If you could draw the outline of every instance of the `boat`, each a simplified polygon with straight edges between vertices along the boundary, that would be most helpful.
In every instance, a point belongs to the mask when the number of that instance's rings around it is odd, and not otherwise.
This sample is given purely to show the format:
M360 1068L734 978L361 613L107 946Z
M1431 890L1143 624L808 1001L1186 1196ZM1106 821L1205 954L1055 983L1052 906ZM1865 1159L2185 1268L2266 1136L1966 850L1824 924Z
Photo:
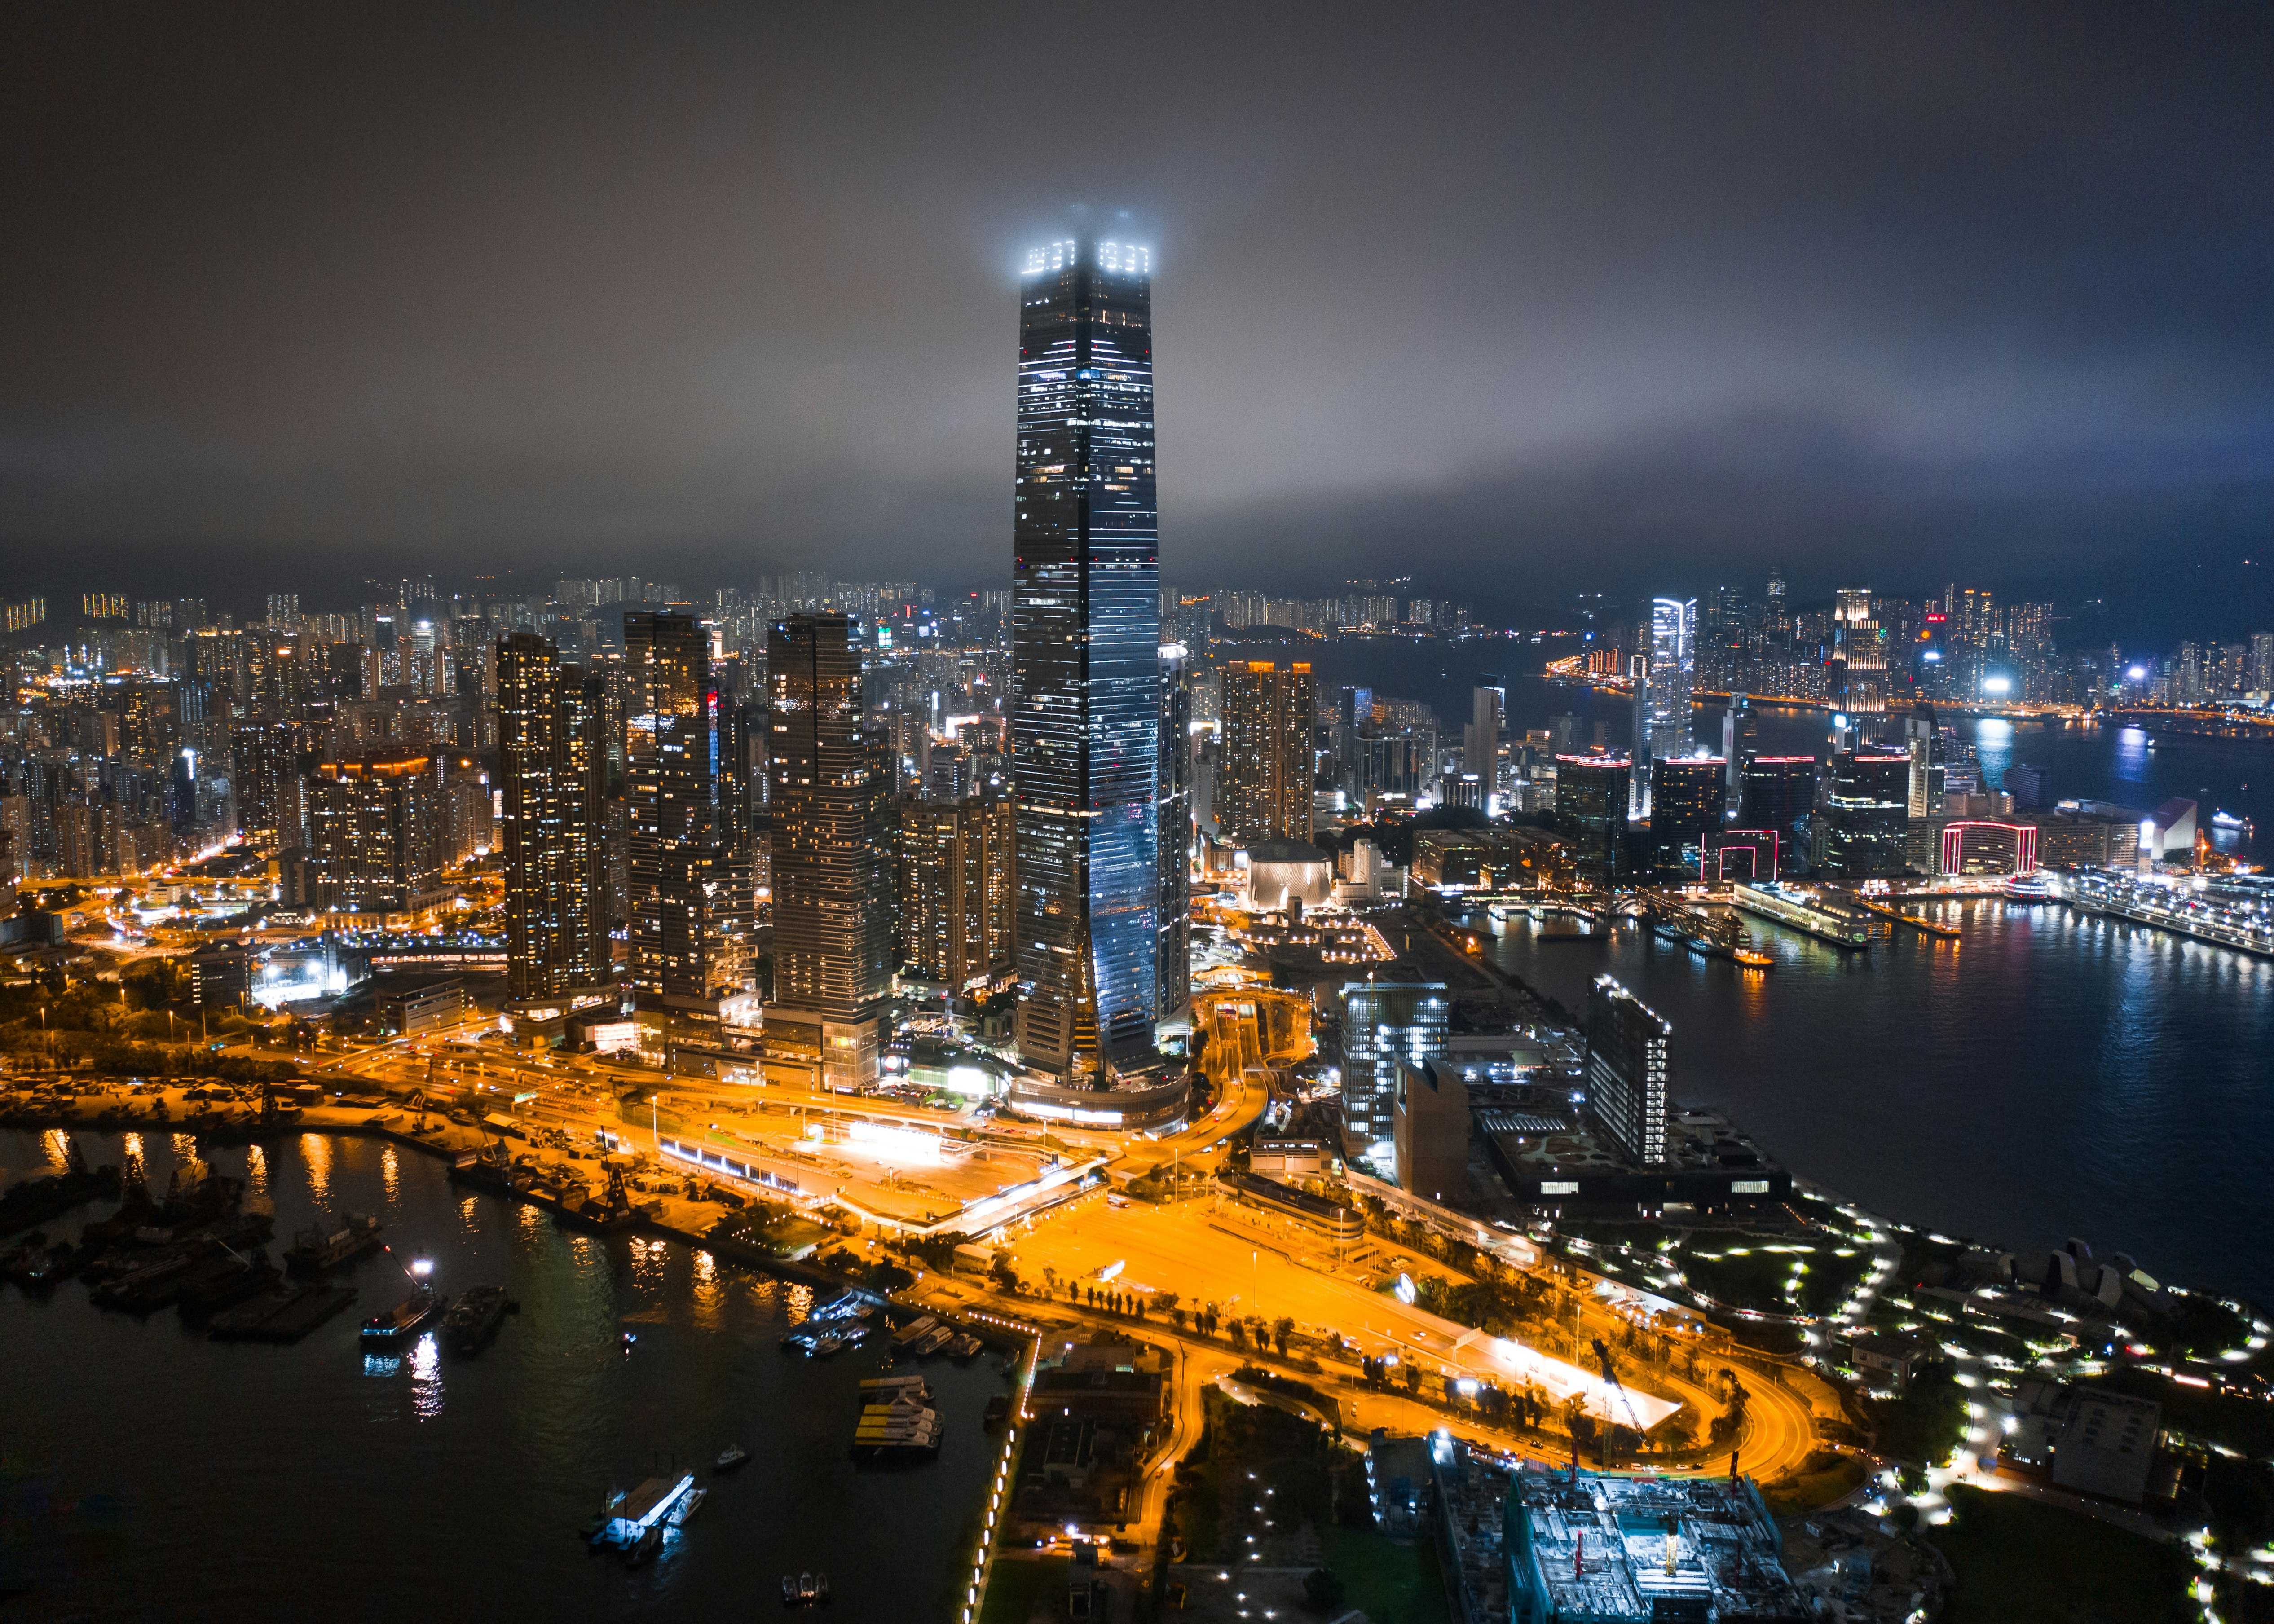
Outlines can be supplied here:
M132 1313L144 1313L174 1301L181 1292L183 1279L191 1267L192 1259L184 1253L154 1259L94 1287L90 1298L96 1305Z
M948 1350L951 1357L960 1362L967 1361L977 1356L983 1350L983 1345L976 1336L967 1334L954 1339Z
M501 1285L481 1284L469 1288L447 1312L442 1323L443 1339L456 1353L465 1354L476 1352L493 1336L505 1314L514 1306Z
M714 1461L714 1472L721 1473L732 1470L746 1463L750 1458L748 1451L739 1445L733 1445L720 1452Z
M785 1574L781 1580L782 1600L785 1606L796 1605L801 1599L796 1578L794 1575Z
M946 1326L937 1326L913 1345L913 1350L918 1357L925 1357L937 1352L952 1340L955 1333Z
M445 1312L449 1299L428 1287L420 1286L402 1302L365 1320L359 1333L364 1345L393 1344L413 1335Z
M2049 880L2038 874L2011 876L2005 883L2002 892L2007 900L2032 904L2057 900L2057 894Z
M315 1274L348 1261L378 1246L381 1224L375 1216L344 1214L338 1228L328 1230L319 1224L297 1232L294 1245L286 1252L287 1268L294 1274Z
M2213 811L2210 821L2214 828L2240 832L2247 835L2252 833L2254 827L2251 820L2220 809Z
M697 1515L706 1499L708 1491L699 1487L689 1492L667 1519L674 1527L682 1527Z
M628 1568L637 1568L651 1560L659 1550L663 1540L663 1532L660 1525L650 1525L640 1533L637 1538L623 1547L623 1561Z
M817 1570L815 1575L816 1590L816 1599L820 1603L826 1605L831 1600L829 1583L825 1571Z
M815 1579L810 1573L801 1573L799 1579L799 1593L801 1600L810 1601L817 1598L818 1591Z
M179 1295L179 1308L187 1316L233 1306L261 1292L275 1289L282 1276L267 1260L265 1251L257 1250L248 1258L227 1250L194 1268L183 1282Z

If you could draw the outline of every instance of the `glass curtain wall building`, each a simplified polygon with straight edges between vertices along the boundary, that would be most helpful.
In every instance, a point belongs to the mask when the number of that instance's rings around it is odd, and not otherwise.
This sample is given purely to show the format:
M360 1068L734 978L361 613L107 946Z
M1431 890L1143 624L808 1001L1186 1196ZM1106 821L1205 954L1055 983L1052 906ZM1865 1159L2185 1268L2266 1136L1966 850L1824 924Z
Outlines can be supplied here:
M1159 909L1156 921L1158 1018L1163 1028L1186 1029L1189 1023L1189 857L1193 837L1193 762L1188 649L1179 643L1161 646L1160 771L1156 805Z
M1638 820L1650 816L1652 808L1651 761L1687 756L1692 753L1691 696L1695 670L1697 600L1652 599L1647 620L1646 666L1637 696L1634 716L1633 774L1630 785L1629 816Z
M1342 1083L1343 1122L1346 1153L1388 1169L1393 1162L1397 1083L1399 1067L1443 1060L1449 1052L1449 1006L1446 983L1369 981L1343 986Z
M549 997L602 984L612 975L604 850L607 776L603 681L560 659L556 645L533 634L516 633L499 642L495 655L509 994L516 1001Z
M1148 250L1084 236L1057 240L1030 252L1021 277L1016 459L1013 632L1019 1050L1028 1064L1057 1076L1096 1079L1154 1064L1158 997L1160 643Z

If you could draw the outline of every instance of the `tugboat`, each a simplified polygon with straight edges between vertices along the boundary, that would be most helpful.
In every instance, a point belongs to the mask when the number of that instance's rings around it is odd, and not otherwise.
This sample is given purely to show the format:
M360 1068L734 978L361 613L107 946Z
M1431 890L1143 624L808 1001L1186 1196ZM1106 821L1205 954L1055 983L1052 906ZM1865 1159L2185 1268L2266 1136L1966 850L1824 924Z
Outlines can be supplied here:
M443 1320L443 1339L454 1352L463 1355L473 1354L493 1339L505 1314L514 1307L503 1286L485 1284L470 1287L449 1309Z
M377 1246L381 1226L377 1217L344 1214L338 1227L328 1230L319 1225L298 1231L293 1246L286 1252L287 1268L295 1274L318 1274L361 1255Z
M403 1301L365 1320L359 1332L364 1346L391 1345L415 1334L444 1311L448 1304L447 1297L422 1284Z
M361 1328L361 1340L365 1347L394 1344L410 1336L444 1312L449 1300L427 1283L425 1277L433 1265L423 1258L403 1271L414 1288L407 1299L366 1320Z

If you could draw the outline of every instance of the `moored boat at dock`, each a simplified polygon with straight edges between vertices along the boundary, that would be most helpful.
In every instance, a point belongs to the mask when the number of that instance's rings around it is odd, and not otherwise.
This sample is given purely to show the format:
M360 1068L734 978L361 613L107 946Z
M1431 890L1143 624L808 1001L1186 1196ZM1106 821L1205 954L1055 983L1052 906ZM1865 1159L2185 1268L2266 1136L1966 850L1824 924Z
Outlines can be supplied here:
M493 1339L505 1315L516 1307L502 1285L478 1284L468 1289L447 1311L442 1322L443 1339L455 1353L472 1354Z
M366 1253L379 1245L381 1224L375 1216L344 1214L335 1226L315 1225L297 1232L293 1246L286 1252L287 1268L295 1274L316 1274Z
M365 1320L360 1330L360 1338L365 1346L392 1345L413 1335L445 1312L448 1298L424 1284L414 1289L405 1299Z

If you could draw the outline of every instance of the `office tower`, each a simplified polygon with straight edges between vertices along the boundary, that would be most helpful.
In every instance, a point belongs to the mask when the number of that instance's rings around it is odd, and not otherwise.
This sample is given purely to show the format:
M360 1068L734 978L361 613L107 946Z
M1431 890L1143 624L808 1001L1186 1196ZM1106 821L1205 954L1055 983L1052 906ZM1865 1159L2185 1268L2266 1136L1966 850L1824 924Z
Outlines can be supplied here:
M1944 776L1939 731L1931 705L1921 703L1904 718L1903 742L1909 763L1906 798L1908 818L1913 821L1921 820L1941 808Z
M1653 808L1650 833L1660 870L1697 870L1699 847L1706 833L1721 828L1726 806L1726 763L1719 758L1692 756L1678 760L1660 760L1653 763Z
M1387 1167L1393 1156L1395 1097L1399 1066L1442 1059L1449 1052L1449 1008L1445 982L1394 981L1371 978L1343 986L1342 1083L1343 1127L1348 1154L1370 1158Z
M1787 598L1787 586L1780 566L1773 566L1767 579L1765 594L1764 618L1766 628L1773 634L1782 634L1789 629L1789 619Z
M2260 631L2252 633L2250 639L2250 690L2259 692L2274 691L2274 633Z
M951 802L908 801L900 807L898 844L900 878L895 944L900 964L959 994L1010 967L1012 957L1013 853L1015 818L1009 802L973 798Z
M1464 727L1464 770L1476 775L1488 797L1497 790L1499 756L1505 711L1505 684L1498 680L1487 678L1472 689L1472 720Z
M309 791L310 858L325 908L335 914L413 914L435 906L445 893L441 880L441 793L437 763L425 755L398 754L322 763L316 769Z
M1901 875L1907 867L1904 851L1911 760L1909 755L1849 750L1834 754L1822 804L1811 823L1811 861L1820 866L1826 877L1844 883Z
M1466 1195L1471 1118L1467 1086L1457 1067L1426 1061L1398 1063L1393 1109L1393 1166L1397 1184L1408 1192L1435 1202L1457 1201Z
M1156 810L1159 897L1156 917L1156 1021L1162 1029L1184 1027L1189 1013L1190 855L1193 838L1193 771L1191 728L1191 688L1188 650L1179 643L1161 645L1160 767Z
M1276 838L1308 842L1313 833L1314 703L1311 665L1299 662L1282 668L1272 661L1246 661L1230 664L1223 669L1220 709L1223 752L1215 795L1216 821L1230 840L1241 843Z
M892 946L888 884L887 765L862 729L862 650L856 625L842 613L795 614L772 626L767 648L772 701L768 758L774 929L774 1001L766 1012L767 1060L813 1075L823 1087L841 1091L862 1090L876 1082Z
M1758 719L1745 692L1734 692L1723 718L1721 755L1725 764L1727 804L1736 807L1742 792L1742 777L1744 760L1758 749Z
M1157 1011L1159 631L1149 250L1086 237L1055 241L1029 253L1021 280L1016 470L1013 667L1018 893L1019 1050L1028 1065L1065 1078L1091 1078L1153 1064Z
M1630 802L1630 763L1623 757L1560 755L1556 759L1555 823L1570 844L1576 875L1584 882L1605 888L1616 882L1623 867L1621 855Z
M508 951L508 996L516 1001L549 998L598 987L613 979L607 903L606 800L608 744L604 679L561 662L555 644L532 633L514 633L496 645L501 829Z
M1652 806L1649 764L1653 759L1685 756L1690 753L1692 735L1690 708L1695 665L1697 601L1660 598L1651 600L1644 646L1645 664L1638 686L1634 715L1634 770L1630 781L1629 816L1638 819L1649 816Z
M1836 592L1834 616L1834 654L1828 674L1831 685L1828 697L1835 711L1848 717L1851 736L1867 743L1879 743L1888 708L1886 635L1868 589L1841 589Z
M1585 1072L1589 1113L1597 1126L1631 1163L1645 1167L1664 1165L1667 1160L1669 1025L1610 976L1602 974L1593 981L1589 998Z
M1737 823L1742 829L1774 831L1784 846L1793 845L1796 823L1810 815L1815 804L1818 763L1814 756L1768 756L1754 755L1743 765Z

